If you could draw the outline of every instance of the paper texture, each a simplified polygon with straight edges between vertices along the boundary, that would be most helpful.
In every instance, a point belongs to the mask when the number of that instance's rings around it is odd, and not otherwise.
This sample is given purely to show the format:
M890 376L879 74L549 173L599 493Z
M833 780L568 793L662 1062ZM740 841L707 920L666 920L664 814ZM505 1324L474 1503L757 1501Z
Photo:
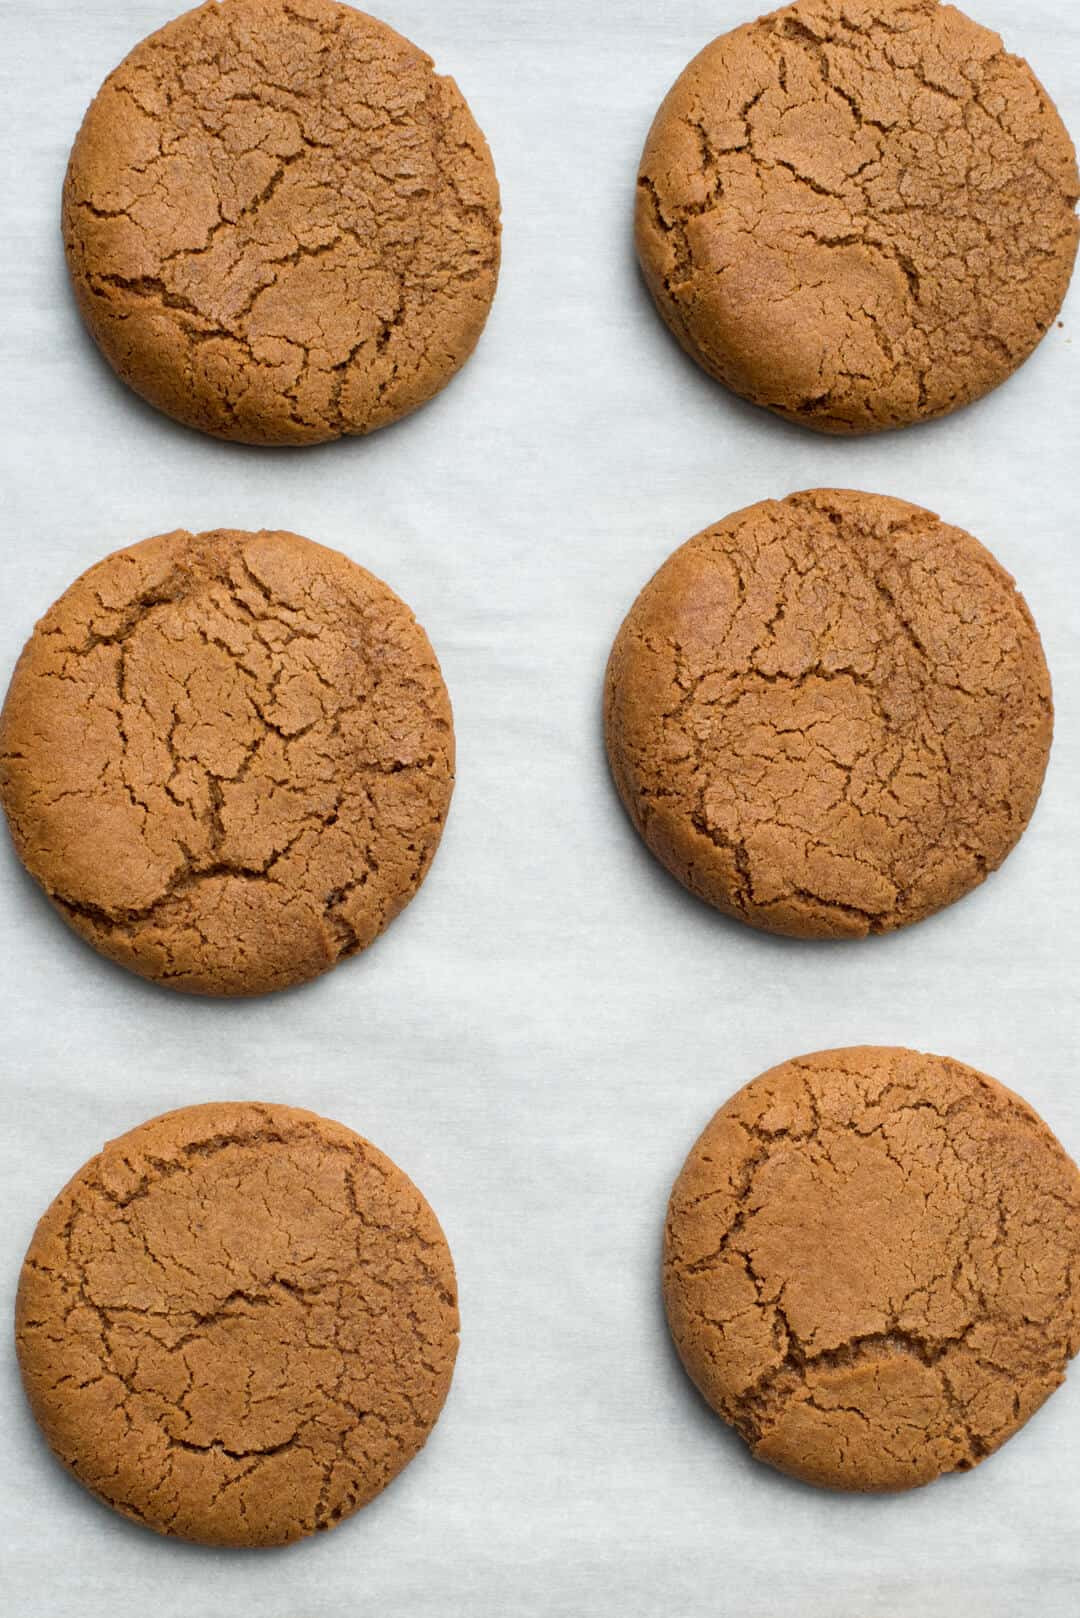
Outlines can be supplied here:
M63 164L86 103L128 48L173 15L173 0L8 0L0 12L5 226L0 242L5 532L0 552L0 687L35 620L78 573L109 550L166 528L287 527L345 551L388 581L414 608L439 653L455 706L460 774L446 837L423 892L372 951L301 991L248 1004L174 998L102 962L63 927L0 843L0 958L3 968L0 1320L9 1320L19 1265L38 1214L103 1140L166 1108L223 1096L291 1101L340 1119L378 1143L421 1185L445 1226L459 1269L464 1337L454 1387L429 1447L378 1502L333 1533L284 1552L222 1553L160 1540L98 1506L53 1463L26 1413L10 1347L0 1369L0 1536L8 1612L21 1618L327 1618L378 1613L381 1618L779 1618L1073 1618L1080 1590L1080 1372L1002 1453L975 1472L896 1499L815 1493L757 1465L696 1396L670 1349L658 1296L658 1251L666 1195L687 1150L713 1109L744 1081L792 1053L856 1042L908 1044L966 1059L1024 1093L1076 1156L1080 1152L1077 807L1080 791L1077 292L1035 358L996 395L940 424L860 441L825 440L738 403L684 359L656 317L633 266L630 219L639 150L658 101L691 54L752 12L754 0L388 0L384 15L457 79L491 142L504 195L502 283L481 349L449 391L405 423L364 440L290 452L220 445L167 422L112 378L82 330L66 283L57 219ZM1039 623L1054 679L1058 730L1047 786L1030 831L998 876L949 912L897 936L837 947L772 940L725 921L685 895L642 850L609 786L600 733L600 679L611 640L636 591L677 542L757 498L828 484L866 488L924 503L980 537L1017 577ZM972 9L1034 63L1076 135L1080 130L1080 10L1068 0L971 0Z

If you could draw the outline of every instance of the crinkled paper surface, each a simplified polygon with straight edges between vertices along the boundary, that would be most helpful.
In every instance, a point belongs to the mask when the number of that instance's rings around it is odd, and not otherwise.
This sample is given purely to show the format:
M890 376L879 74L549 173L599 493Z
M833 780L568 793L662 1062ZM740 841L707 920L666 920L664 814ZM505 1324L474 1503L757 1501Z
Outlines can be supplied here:
M754 10L734 0L457 0L397 0L382 13L456 77L491 143L504 194L503 280L480 351L447 393L410 420L367 439L300 451L256 451L200 438L153 413L111 377L82 330L67 287L57 222L64 161L87 100L130 46L173 14L171 0L10 0L0 13L4 537L0 552L0 683L38 616L76 574L111 549L171 527L288 527L348 552L412 604L439 653L456 710L459 782L445 840L421 895L372 950L301 992L223 1005L171 996L108 966L67 931L0 844L0 951L4 1042L0 1063L0 1310L9 1318L20 1261L39 1212L100 1143L156 1112L207 1098L258 1097L316 1108L369 1136L417 1181L443 1221L459 1270L464 1337L453 1390L430 1445L378 1502L332 1534L283 1552L223 1553L159 1540L101 1508L51 1461L31 1424L9 1347L0 1366L0 1538L7 1610L21 1618L322 1618L380 1613L380 1618L765 1618L1072 1618L1080 1587L1080 1370L1018 1437L975 1472L896 1499L817 1493L758 1466L697 1397L670 1350L659 1301L659 1235L669 1186L706 1118L739 1084L789 1055L838 1044L899 1043L956 1055L1024 1093L1075 1156L1080 1152L1077 807L1080 791L1080 549L1077 518L1080 286L1036 356L997 394L949 420L897 435L842 442L795 429L732 399L683 358L654 313L633 266L630 226L637 156L658 100L692 53ZM978 536L1018 578L1041 629L1056 689L1057 737L1044 795L1028 833L999 875L950 911L904 933L850 945L797 944L748 933L688 898L641 849L608 784L599 722L602 669L611 640L636 591L674 546L729 510L816 484L861 487L924 503ZM1080 11L1068 0L971 0L972 10L1030 60L1080 135Z

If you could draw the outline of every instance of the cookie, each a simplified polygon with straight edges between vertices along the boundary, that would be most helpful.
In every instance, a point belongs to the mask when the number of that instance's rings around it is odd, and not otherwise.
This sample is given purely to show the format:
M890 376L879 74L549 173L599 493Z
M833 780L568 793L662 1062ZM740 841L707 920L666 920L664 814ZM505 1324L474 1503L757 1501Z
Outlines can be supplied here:
M1006 53L999 37L936 0L801 0L716 39L692 61L664 100L646 142L638 178L636 236L644 276L665 321L691 357L736 393L791 420L828 433L865 433L941 416L996 388L1029 356L1059 313L1076 256L1078 176L1074 148L1050 98L1024 61Z
M430 58L384 24L334 0L221 0L188 12L142 42L104 82L75 141L64 189L63 229L70 276L86 323L111 366L145 399L175 419L218 437L259 444L308 444L367 432L399 419L437 394L467 359L481 334L495 290L499 256L499 194L489 149L453 80L435 75Z
M696 536L674 553L640 594L616 638L608 666L605 699L607 749L616 785L634 824L656 857L694 894L754 927L798 937L850 937L891 930L922 919L965 894L1006 859L1036 807L1053 731L1050 685L1037 630L1013 580L973 538L914 505L867 493L819 489L748 507Z
M182 1109L147 1122L111 1143L76 1174L41 1219L24 1261L16 1304L16 1346L23 1380L34 1415L58 1458L104 1503L159 1532L212 1545L277 1546L334 1526L384 1489L421 1448L440 1414L450 1384L458 1342L455 1272L446 1240L427 1202L400 1169L354 1132L304 1110L250 1103L218 1103Z
M254 994L303 982L369 945L418 890L439 842L453 786L454 742L449 701L435 655L411 613L386 585L344 557L291 533L165 534L110 555L75 582L39 623L18 662L0 718L0 796L19 857L72 927L112 960L171 988L212 995Z
M749 1083L720 1109L695 1145L672 1191L665 1233L663 1283L669 1325L682 1362L707 1401L740 1433L758 1458L811 1484L860 1491L903 1490L976 1465L1013 1435L1063 1381L1067 1362L1080 1348L1080 1173L1045 1124L1016 1094L959 1062L906 1050L867 1047L818 1053L784 1063Z

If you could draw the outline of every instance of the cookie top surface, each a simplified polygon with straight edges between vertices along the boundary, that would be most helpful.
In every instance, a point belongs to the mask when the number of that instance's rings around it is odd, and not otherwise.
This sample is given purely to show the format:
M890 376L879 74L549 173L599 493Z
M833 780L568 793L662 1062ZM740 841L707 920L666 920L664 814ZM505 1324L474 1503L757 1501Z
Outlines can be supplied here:
M453 1261L435 1215L405 1174L370 1144L340 1125L289 1107L225 1102L188 1108L156 1118L111 1143L79 1171L42 1217L24 1262L16 1305L16 1341L20 1367L33 1412L53 1450L89 1489L114 1508L162 1533L216 1545L278 1545L334 1525L382 1490L420 1449L440 1412L450 1384L457 1347L458 1317Z
M1067 1362L1080 1348L1080 1175L1050 1131L1019 1097L961 1063L901 1049L860 1048L819 1053L785 1063L751 1082L720 1109L692 1150L672 1192L665 1237L664 1288L669 1322L681 1360L708 1402L740 1432L757 1457L810 1483L863 1491L904 1489L974 1465L1013 1435L1063 1380Z
M1053 732L1049 680L1037 631L1012 579L973 538L922 509L887 497L821 489L755 505L701 533L674 553L641 593L614 642L606 684L606 743L616 784L635 825L659 860L696 895L754 926L799 937L862 936L915 922L965 894L1003 861L1034 812Z
M638 182L637 242L645 277L664 317L684 347L704 368L746 398L796 422L833 433L870 432L941 415L995 388L1029 356L1060 310L1075 258L1079 227L1074 210L1080 188L1073 145L1050 99L1025 62L1006 53L999 37L937 0L803 0L716 39L688 66L661 106L645 146Z
M146 977L192 993L256 994L307 980L370 943L418 889L437 846L452 792L454 748L450 704L435 655L411 613L386 585L343 556L293 534L220 532L159 536L109 556L76 581L39 623L18 662L0 720L0 794L18 853L69 923L102 952Z
M495 291L499 252L499 196L489 150L454 82L435 74L429 58L384 24L334 0L219 0L185 14L142 42L108 78L87 113L73 149L64 191L63 220L68 263L83 317L111 365L147 400L178 420L219 437L262 444L312 443L372 430L399 418L435 395L465 361L479 338Z

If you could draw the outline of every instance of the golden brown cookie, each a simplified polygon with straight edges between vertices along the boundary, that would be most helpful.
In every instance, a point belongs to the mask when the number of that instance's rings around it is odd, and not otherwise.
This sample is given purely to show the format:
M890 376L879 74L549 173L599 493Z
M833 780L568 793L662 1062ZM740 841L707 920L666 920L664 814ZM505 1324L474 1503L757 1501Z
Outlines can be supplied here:
M867 1047L818 1053L784 1063L749 1083L720 1109L695 1145L673 1189L666 1227L663 1273L668 1321L683 1364L709 1404L737 1429L757 1457L809 1483L863 1491L901 1490L974 1466L1014 1434L1064 1379L1067 1362L1080 1348L1080 1173L1047 1127L1017 1095L960 1062L906 1050Z
M829 433L867 433L942 415L994 389L1026 359L1051 325L1062 304L1076 254L1078 177L1073 145L1049 97L1024 61L1006 53L999 37L937 0L802 0L716 39L688 66L662 104L646 143L638 179L636 240L644 275L665 320L690 355L735 392L789 419Z
M1006 858L1036 807L1053 733L1050 685L1037 630L1011 578L971 536L902 501L852 491L816 490L746 508L698 535L674 553L640 594L617 636L608 665L605 707L608 756L622 801L651 851L688 889L730 915L766 930L801 937L863 936L916 922L967 893Z
M374 430L417 408L444 386L474 350L494 295L499 259L499 195L488 147L453 80L436 76L431 59L384 24L334 0L222 0L188 12L138 45L102 86L75 141L64 191L63 225L69 267L82 315L112 367L150 403L188 425L220 437L260 444L306 444Z
M354 1132L306 1111L252 1103L218 1103L171 1111L112 1142L77 1173L41 1219L24 1262L16 1305L16 1349L31 1408L51 1447L86 1487L111 1507L159 1532L213 1545L275 1546L333 1526L377 1495L421 1448L440 1414L450 1384L459 1336L454 1266L441 1227L420 1192L394 1164Z
M438 844L452 792L454 744L449 700L434 653L408 609L387 586L343 556L293 534L218 532L162 535L111 555L77 580L38 624L17 665L0 719L0 794L18 854L71 926L112 960L172 988L212 995L254 994L303 982L369 945L417 891Z

